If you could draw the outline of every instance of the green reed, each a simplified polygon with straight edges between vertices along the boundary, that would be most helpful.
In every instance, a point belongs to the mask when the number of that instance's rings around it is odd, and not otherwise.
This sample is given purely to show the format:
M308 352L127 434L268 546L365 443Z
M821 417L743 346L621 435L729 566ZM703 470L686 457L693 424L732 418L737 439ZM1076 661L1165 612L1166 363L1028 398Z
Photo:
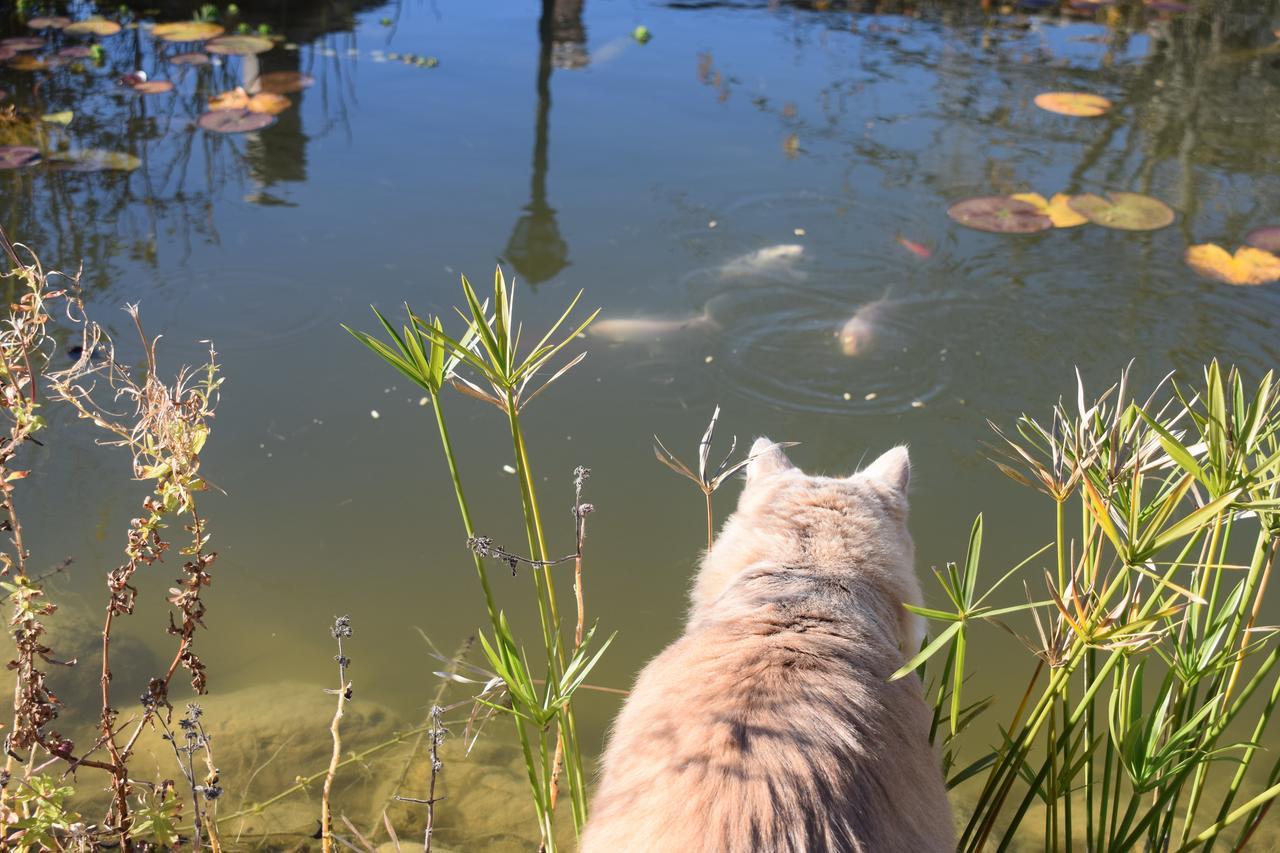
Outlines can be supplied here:
M514 316L514 291L497 268L491 300L482 302L469 281L462 277L464 331L458 337L447 335L439 318L424 319L406 306L409 321L399 332L375 309L388 341L347 328L351 334L428 393L468 542L478 539L442 408L442 392L448 387L500 409L508 427L527 538L539 624L545 677L537 678L504 613L497 606L483 559L486 547L473 547L473 561L486 603L490 635L480 634L480 643L489 665L505 689L505 699L481 696L478 701L511 717L521 746L544 850L555 850L554 820L561 774L567 787L575 828L580 831L587 818L586 774L572 703L576 691L603 654L613 637L593 648L594 627L582 632L585 615L578 595L578 630L571 646L565 641L555 587L554 562L549 557L530 455L521 418L527 404L584 358L585 352L570 359L543 381L543 372L581 333L599 312L593 312L577 325L566 325L582 294L575 296L561 316L530 349L520 349L521 325Z
M974 524L965 561L937 573L950 609L909 608L944 627L895 677L942 660L941 676L930 680L935 709L932 736L940 744L950 787L975 785L976 799L958 843L961 851L1009 850L1033 805L1044 807L1044 850L1209 850L1228 829L1237 833L1229 849L1242 848L1279 792L1280 761L1262 790L1236 806L1280 698L1280 653L1274 630L1256 625L1280 540L1280 406L1271 372L1249 388L1238 370L1210 363L1195 390L1169 380L1142 402L1128 400L1128 375L1091 404L1080 385L1073 408L1059 402L1046 425L1024 415L1011 435L1001 431L998 466L1011 478L1046 495L1053 506L1052 540L977 595L984 519ZM1034 661L1025 693L1011 719L1000 724L1001 741L956 771L958 755L973 737L965 733L992 703L964 703L968 633L979 622L999 625L1023 642ZM1028 602L1000 608L986 602L1019 575ZM1025 619L1035 631L1019 633L1004 618ZM1247 564L1233 564L1243 542L1249 543ZM1230 739L1237 729L1247 729L1247 741Z

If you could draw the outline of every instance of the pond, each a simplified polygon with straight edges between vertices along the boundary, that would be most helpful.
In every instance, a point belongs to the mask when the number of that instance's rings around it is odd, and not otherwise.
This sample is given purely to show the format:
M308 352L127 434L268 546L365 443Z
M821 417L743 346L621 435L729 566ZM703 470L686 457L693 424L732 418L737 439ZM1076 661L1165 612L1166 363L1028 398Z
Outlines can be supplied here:
M378 363L339 327L374 328L369 307L453 316L460 274L485 287L497 263L515 278L527 322L550 323L575 293L615 323L581 342L589 356L529 408L525 419L554 551L573 551L572 469L589 465L588 612L617 637L591 681L618 689L680 630L690 576L705 540L701 495L654 460L653 435L688 460L717 404L720 435L801 442L790 454L806 471L847 472L891 445L908 443L913 458L912 527L928 597L936 596L927 568L960 558L975 513L985 512L990 560L1018 559L1052 538L1051 512L987 461L990 428L1074 394L1074 368L1100 393L1132 358L1135 388L1222 356L1255 377L1280 362L1277 287L1234 287L1198 274L1182 257L1194 243L1237 248L1253 229L1280 222L1280 61L1276 3L1238 0L1089 6L1068 15L1054 4L563 1L544 19L536 2L246 2L225 19L280 36L266 52L195 66L168 61L187 47L155 40L149 22L189 19L200 5L175 1L95 9L134 26L100 39L40 30L42 63L0 66L1 107L49 121L0 120L3 143L133 154L132 169L56 169L56 158L0 172L0 223L53 268L83 268L89 307L138 358L123 305L135 302L171 373L215 343L227 380L203 468L224 494L203 499L219 560L202 638L215 709L246 709L271 721L256 759L222 767L227 790L261 800L327 761L334 616L350 613L352 673L368 724L384 734L422 720L439 683L425 635L447 655L486 620L422 392ZM142 494L123 453L94 448L91 432L63 414L37 455L22 509L39 560L75 560L53 587L66 612L97 625L104 570L115 566ZM1173 208L1174 224L1148 233L1085 226L1006 236L966 229L947 215L950 205L976 195L1144 192ZM450 414L481 531L513 547L524 540L505 422L493 409L456 398ZM266 128L224 135L195 126L207 98L275 70L314 78ZM474 783L492 790L463 816L440 807L445 842L520 850L536 827L510 817L523 783L503 766ZM155 566L142 581L139 609L123 629L142 659L166 655L164 591L175 567ZM1019 692L1028 674L1000 636L977 641L974 694ZM1090 91L1113 105L1093 119L1058 115L1033 103L1046 91ZM597 750L619 698L602 691L581 698L583 737ZM529 579L494 570L498 597L524 627L531 624ZM315 788L296 813L243 829L305 837L314 827ZM82 724L94 714L92 673L57 674ZM143 95L117 82L138 70L175 88ZM867 335L844 348L837 332L861 308ZM140 693L151 668L118 674L122 696ZM73 2L39 10L84 19L96 7ZM97 43L102 54L53 60L60 48ZM717 494L718 517L732 510L736 485ZM31 34L10 14L4 35Z

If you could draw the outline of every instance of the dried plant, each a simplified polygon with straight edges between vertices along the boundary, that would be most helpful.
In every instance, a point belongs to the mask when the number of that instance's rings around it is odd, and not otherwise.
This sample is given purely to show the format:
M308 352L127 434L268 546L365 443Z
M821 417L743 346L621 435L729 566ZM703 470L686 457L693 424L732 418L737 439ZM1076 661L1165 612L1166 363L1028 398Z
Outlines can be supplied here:
M323 850L328 853L333 849L334 839L332 823L331 793L341 757L342 744L341 733L341 724L346 704L352 697L352 685L346 676L350 660L344 653L343 640L352 637L351 619L345 615L337 618L329 631L337 644L338 653L334 658L339 668L339 685L337 689L326 689L326 693L336 695L336 710L330 726L333 748L330 763L324 778L322 793L321 833Z
M163 731L162 737L172 748L177 762L190 790L193 809L193 822L194 846L197 851L203 849L206 834L211 849L216 853L222 849L217 829L216 806L223 793L219 772L214 762L210 740L202 722L203 710L197 703L188 703L185 714L178 720L179 735L170 727L165 715L156 715L156 721ZM205 766L205 772L202 778L196 764L198 753ZM201 807L202 799L207 805L203 815Z
M736 435L732 438L729 450L724 458L714 470L709 470L710 455L716 427L720 413L720 407L716 406L710 421L699 443L697 474L669 451L658 437L654 436L655 445L654 450L657 459L672 470L694 483L704 494L705 502L708 551L712 547L714 528L712 497L715 491L727 480L751 462L752 456L731 463L737 441ZM771 445L770 449L795 446L797 442L782 442Z

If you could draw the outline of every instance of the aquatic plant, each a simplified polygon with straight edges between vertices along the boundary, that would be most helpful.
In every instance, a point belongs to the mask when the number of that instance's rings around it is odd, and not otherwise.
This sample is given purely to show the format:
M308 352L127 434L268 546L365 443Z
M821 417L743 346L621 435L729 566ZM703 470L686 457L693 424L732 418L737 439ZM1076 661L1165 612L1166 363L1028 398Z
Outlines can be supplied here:
M576 477L577 501L574 512L577 553L564 561L550 559L521 414L532 401L584 358L585 352L571 358L545 379L540 378L556 357L585 330L599 312L593 312L575 326L565 326L581 297L580 291L547 332L529 349L520 348L522 325L514 315L514 293L500 267L495 270L492 300L482 302L465 275L462 279L466 328L459 337L447 336L440 318L422 318L406 305L408 323L398 333L379 311L373 311L389 337L386 341L344 326L352 335L427 393L433 411L468 543L484 597L491 635L478 637L490 668L504 689L505 699L485 694L476 701L511 718L520 743L544 851L556 850L554 819L562 773L566 783L575 828L580 830L587 818L586 774L572 704L574 696L613 638L592 648L595 627L585 628L581 551L585 534L581 468ZM448 386L494 407L504 414L512 442L514 467L525 523L529 555L520 559L505 551L494 553L491 540L477 534L443 413L441 391ZM488 552L514 567L523 561L531 566L546 675L536 679L504 613L497 608L483 557ZM573 647L566 647L552 568L569 559L575 559L577 619Z
M1195 389L1167 380L1143 402L1128 399L1128 373L1091 404L1080 383L1074 407L1059 402L1046 425L1024 414L1011 432L1000 430L996 463L1010 478L1047 496L1054 515L1053 538L979 594L984 527L981 515L974 524L964 562L935 571L950 608L910 608L944 627L895 675L900 678L927 664L934 698L934 739L941 742L950 786L978 785L959 850L1010 849L1035 803L1044 807L1044 850L1208 850L1229 829L1236 831L1231 849L1242 849L1280 789L1280 760L1272 766L1262 791L1245 787L1280 696L1276 630L1257 625L1280 538L1280 398L1271 372L1249 387L1239 371L1213 362ZM957 756L972 740L972 725L993 703L963 701L969 631L983 622L1002 626L1025 644L1036 661L1013 718L1000 726L1002 741L957 771ZM1018 577L1040 599L998 608L991 603ZM1030 616L1036 637L1026 639L1004 620ZM1242 726L1250 733L1242 742L1232 739Z

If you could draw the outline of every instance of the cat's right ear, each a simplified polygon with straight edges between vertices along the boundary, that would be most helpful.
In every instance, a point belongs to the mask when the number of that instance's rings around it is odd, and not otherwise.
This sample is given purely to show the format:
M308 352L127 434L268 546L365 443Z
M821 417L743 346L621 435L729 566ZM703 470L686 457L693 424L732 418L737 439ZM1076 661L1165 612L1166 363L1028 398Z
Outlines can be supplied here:
M746 479L748 484L769 476L790 470L795 468L778 444L766 437L760 437L754 442L749 455L749 461L746 467Z

